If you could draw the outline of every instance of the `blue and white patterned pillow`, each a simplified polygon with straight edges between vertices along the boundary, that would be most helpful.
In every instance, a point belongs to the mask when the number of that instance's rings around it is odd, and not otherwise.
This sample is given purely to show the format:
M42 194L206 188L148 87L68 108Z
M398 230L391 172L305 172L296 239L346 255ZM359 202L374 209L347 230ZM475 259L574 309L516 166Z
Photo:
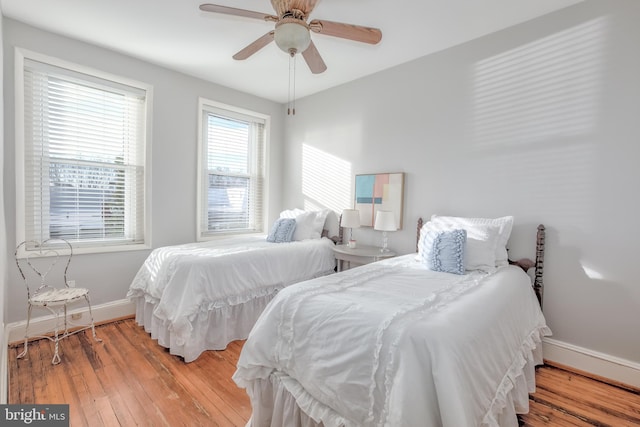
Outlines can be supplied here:
M462 229L457 229L448 231L440 231L428 230L422 243L422 261L430 270L458 274L464 274L465 270L465 258L466 230Z
M291 241L296 227L296 220L293 218L278 218L274 223L266 239L269 242L279 243Z

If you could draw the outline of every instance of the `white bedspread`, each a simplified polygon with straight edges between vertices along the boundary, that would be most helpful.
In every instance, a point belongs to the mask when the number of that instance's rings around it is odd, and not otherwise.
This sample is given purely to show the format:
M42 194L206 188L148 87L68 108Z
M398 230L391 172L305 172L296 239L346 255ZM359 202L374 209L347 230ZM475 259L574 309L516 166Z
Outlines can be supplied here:
M484 425L497 426L502 410L523 412L527 407L505 408L515 403L511 392L542 336L550 333L531 287L529 277L518 267L502 267L492 274L476 273L460 276L429 271L408 255L306 282L282 291L269 305L254 327L243 349L234 378L239 386L247 388L254 410L252 425L269 425L261 414L260 390L264 390L265 380L274 381L274 374L306 415L326 426L433 426L458 427ZM524 399L518 399L517 406L527 405L525 384Z
M131 284L127 296L137 302L136 318L161 344L172 349L172 353L184 356L186 361L191 361L205 349L224 348L229 340L244 338L268 301L280 290L293 283L331 273L335 265L332 249L334 243L326 238L284 243L270 243L265 241L265 236L243 236L208 242L165 247L153 250ZM220 343L197 344L189 341L202 341L207 339L207 328L216 327L213 316L217 311L225 323L242 310L240 322L242 331L225 332ZM185 354L182 348L186 345L196 349ZM198 334L194 334L194 329L200 327Z

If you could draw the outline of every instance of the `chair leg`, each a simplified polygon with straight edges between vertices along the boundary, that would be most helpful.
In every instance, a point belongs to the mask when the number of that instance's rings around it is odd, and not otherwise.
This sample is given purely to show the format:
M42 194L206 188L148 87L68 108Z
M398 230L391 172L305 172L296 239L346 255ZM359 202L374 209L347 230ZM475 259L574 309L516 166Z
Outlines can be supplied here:
M55 365L60 364L61 360L59 353L59 344L60 340L59 335L59 317L60 313L58 309L56 312L56 322L54 334L54 340L55 346L54 355L52 359L52 364ZM66 328L66 304L65 307L65 318L64 320Z
M52 364L55 365L59 364L61 361L61 359L59 353L59 340L57 336L56 335L55 344L55 349L54 356L52 359Z
M70 333L68 331L67 312L67 306L65 303L64 308L64 336L66 336Z
M32 307L29 303L28 308L28 313L26 326L25 333L24 348L22 352L17 356L18 359L26 357L28 349L28 337L29 337L28 333L29 329Z
M90 321L92 323L90 323L94 340L97 342L102 342L103 340L97 337L95 329L94 320L92 313L91 303L90 302L88 294L85 297L89 311Z

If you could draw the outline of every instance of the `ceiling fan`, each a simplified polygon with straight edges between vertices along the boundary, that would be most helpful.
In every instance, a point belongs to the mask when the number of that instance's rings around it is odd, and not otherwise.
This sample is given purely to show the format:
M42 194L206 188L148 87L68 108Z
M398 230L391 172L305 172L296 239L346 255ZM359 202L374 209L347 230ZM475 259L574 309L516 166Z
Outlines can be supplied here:
M204 11L259 19L275 23L275 28L259 38L235 54L232 58L243 61L274 40L279 48L293 57L300 52L313 74L323 73L327 67L311 39L310 31L321 34L372 44L376 44L381 40L382 34L379 29L356 25L316 19L307 22L309 15L313 10L318 0L270 0L276 15L212 4L200 4L200 10Z

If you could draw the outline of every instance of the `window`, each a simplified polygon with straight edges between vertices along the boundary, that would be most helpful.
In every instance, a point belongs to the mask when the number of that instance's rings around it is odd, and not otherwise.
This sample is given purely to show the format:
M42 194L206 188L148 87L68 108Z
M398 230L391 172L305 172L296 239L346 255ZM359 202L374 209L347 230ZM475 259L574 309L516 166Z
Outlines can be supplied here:
M83 252L129 247L145 243L145 155L147 99L149 89L143 85L129 82L43 56L18 51L16 61L22 69L22 79L16 78L18 105L24 105L24 116L17 112L18 122L17 128L18 240L32 240L41 241L51 238L65 238Z
M268 122L268 117L201 99L199 108L200 112L201 132L199 144L198 214L199 240L221 234L257 232L263 231L263 199L265 180L264 174L266 129Z

